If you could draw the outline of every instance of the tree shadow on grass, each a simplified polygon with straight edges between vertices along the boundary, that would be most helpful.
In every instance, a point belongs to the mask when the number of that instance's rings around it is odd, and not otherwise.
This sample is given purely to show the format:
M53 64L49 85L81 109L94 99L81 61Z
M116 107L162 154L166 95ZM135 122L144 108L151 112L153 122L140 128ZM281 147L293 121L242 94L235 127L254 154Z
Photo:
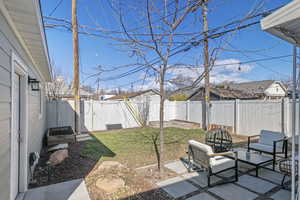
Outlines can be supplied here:
M88 157L92 159L97 161L101 159L103 157L115 157L116 155L116 153L115 153L104 144L97 138L91 134L89 135L94 139L92 140L86 141L85 144L84 148L80 153L80 155L84 157Z

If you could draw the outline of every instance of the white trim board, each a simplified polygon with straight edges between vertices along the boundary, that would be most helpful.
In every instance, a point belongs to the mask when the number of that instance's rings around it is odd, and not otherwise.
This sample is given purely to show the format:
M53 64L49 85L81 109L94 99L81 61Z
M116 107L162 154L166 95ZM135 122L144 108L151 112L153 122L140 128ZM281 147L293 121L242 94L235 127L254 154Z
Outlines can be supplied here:
M19 193L25 192L28 188L28 152L28 95L28 71L27 67L17 55L12 51L11 64L11 121L11 134L14 126L14 119L13 114L15 109L13 105L14 97L14 83L13 79L14 73L20 74L20 101L22 102L20 105L20 134L22 137L20 138L19 171ZM10 171L10 188L12 188L12 165ZM12 196L12 192L10 190L10 200L14 200ZM12 137L11 139L11 147L12 145ZM11 154L12 156L12 147L11 149ZM12 164L12 157L10 161Z

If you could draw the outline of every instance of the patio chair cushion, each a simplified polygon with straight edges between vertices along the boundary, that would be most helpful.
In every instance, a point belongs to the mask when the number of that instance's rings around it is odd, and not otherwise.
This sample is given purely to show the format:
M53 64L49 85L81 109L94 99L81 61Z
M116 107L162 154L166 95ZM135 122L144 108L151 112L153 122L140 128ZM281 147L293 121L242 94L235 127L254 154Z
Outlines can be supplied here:
M209 154L213 154L213 150L212 150L211 146L198 142L194 140L189 140L188 143L190 146L197 148L202 151L209 155Z
M275 141L280 140L284 138L284 134L283 134L279 132L275 132L266 130L262 130L260 134L260 136L259 143L264 145L268 145L273 147L273 141ZM281 149L283 145L283 142L278 142L276 146L277 146L277 148Z
M210 158L210 162L211 168L213 173L216 173L229 168L235 167L235 160L222 156L217 156L213 158Z
M249 147L253 149L255 149L259 151L265 151L263 152L273 153L273 144L272 146L259 143L250 143ZM276 148L276 152L282 152L282 148Z

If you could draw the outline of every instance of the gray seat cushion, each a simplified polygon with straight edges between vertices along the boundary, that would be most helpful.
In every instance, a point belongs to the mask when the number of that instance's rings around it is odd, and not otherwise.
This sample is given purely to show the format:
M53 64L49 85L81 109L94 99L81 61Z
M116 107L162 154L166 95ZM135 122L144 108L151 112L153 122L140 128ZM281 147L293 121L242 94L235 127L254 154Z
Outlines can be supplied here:
M249 147L253 149L255 149L261 151L267 152L269 153L273 153L273 144L272 146L259 143L250 143ZM282 148L278 148L277 147L276 152L282 152Z
M284 134L283 134L279 132L270 131L266 130L262 130L260 134L260 136L259 143L264 145L268 145L273 147L273 141L277 141L282 139L284 138ZM279 148L282 148L283 144L283 142L278 142L276 146Z

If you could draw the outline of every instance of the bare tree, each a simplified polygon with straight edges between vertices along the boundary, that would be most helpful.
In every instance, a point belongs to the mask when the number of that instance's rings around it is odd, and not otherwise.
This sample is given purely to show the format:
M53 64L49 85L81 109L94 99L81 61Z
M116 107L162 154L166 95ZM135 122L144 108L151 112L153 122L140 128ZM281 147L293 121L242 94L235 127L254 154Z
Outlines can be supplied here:
M68 84L68 80L67 79L61 72L61 71L54 67L53 68L52 72L53 76L53 81L46 84L46 94L48 99L51 100L57 100L62 98L62 95L66 93L67 94L71 92L71 90ZM52 66L55 66L53 63Z
M116 7L116 4L112 5L117 15L123 32L122 37L117 38L113 38L118 41L124 46L125 45L129 50L142 64L142 66L146 72L157 78L159 85L160 104L159 119L159 154L157 155L158 167L162 172L162 166L164 159L164 103L166 98L165 87L167 80L166 78L167 70L175 66L170 63L170 59L171 51L175 44L174 38L179 28L183 23L187 16L201 6L201 1L188 0L184 2L177 0L173 1L171 7L166 0L160 3L165 6L163 6L156 4L157 2L150 0L140 1L139 8L131 6L126 3L126 12L125 14L124 7L120 1ZM131 31L128 25L131 20L127 20L126 15L130 8L135 11L137 16L142 16L142 20L145 25L142 31L146 31L148 37L141 37L137 36L136 31ZM159 58L157 62L153 62L148 55L155 55ZM157 20L158 17L161 20Z
M179 67L179 63L177 63L170 58L178 53L186 52L202 43L204 39L197 39L201 36L203 36L203 32L188 32L183 27L185 22L192 23L186 19L191 13L202 7L203 0L187 0L183 1L175 0L171 1L163 0L160 1L148 0L124 1L116 0L110 0L111 7L115 12L115 19L120 26L120 30L106 30L97 24L95 19L95 27L79 25L80 30L79 33L94 37L106 38L118 42L113 46L122 51L127 51L130 57L136 57L136 63L106 69L101 66L98 67L98 72L89 77L101 77L99 81L109 81L126 77L144 71L145 75L144 80L150 77L155 78L159 84L160 104L160 109L159 154L157 155L158 163L158 168L162 169L164 146L164 102L166 98L166 84L172 83L176 83L183 89L193 88L199 85L205 74L203 71L197 78L191 82L187 79L183 77L178 77L172 80L168 75L169 70ZM207 36L210 40L222 37L223 35L237 31L259 23L259 21L255 21L244 25L241 25L246 21L260 17L271 11L259 13L257 12L261 6L259 5L250 11L247 16L241 19L235 20L227 24L209 30ZM218 46L209 50L209 72L213 67L218 55L220 54L220 50L224 50L221 40L214 46ZM61 28L69 30L70 22L63 19L57 19L48 17L48 20L52 20L58 22L55 24L48 24L48 28ZM117 75L114 74L107 77L102 76L105 72L109 73L118 70L123 72ZM196 64L196 67L204 67ZM201 26L199 24L199 31ZM180 66L183 66L181 62Z

